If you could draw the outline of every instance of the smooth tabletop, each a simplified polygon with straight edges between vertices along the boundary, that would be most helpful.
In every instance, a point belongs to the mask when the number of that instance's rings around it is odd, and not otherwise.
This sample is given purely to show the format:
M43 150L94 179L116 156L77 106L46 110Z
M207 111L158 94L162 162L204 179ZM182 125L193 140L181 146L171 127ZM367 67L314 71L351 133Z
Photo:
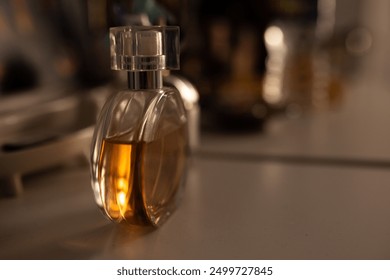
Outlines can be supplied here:
M390 259L390 210L389 206L390 190L390 170L361 168L309 166L304 165L195 158L192 164L185 193L180 207L165 225L156 230L136 228L114 224L104 218L94 203L90 187L88 168L84 166L74 166L31 177L26 181L26 190L23 196L0 201L0 259L7 259Z

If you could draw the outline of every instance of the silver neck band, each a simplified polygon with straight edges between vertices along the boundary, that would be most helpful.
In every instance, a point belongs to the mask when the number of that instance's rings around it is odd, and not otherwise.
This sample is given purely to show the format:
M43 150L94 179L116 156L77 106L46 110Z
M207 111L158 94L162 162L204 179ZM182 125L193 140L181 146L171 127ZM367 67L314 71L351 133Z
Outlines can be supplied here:
M163 83L162 74L160 70L156 71L142 71L138 72L129 71L128 74L128 88L132 90L153 89L159 89L163 87Z

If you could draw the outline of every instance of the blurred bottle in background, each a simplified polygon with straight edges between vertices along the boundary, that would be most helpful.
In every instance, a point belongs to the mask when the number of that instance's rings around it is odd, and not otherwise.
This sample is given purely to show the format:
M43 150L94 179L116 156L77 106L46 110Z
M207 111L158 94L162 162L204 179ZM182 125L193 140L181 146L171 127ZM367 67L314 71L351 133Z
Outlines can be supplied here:
M350 2L347 6L345 1L327 0L319 0L315 1L303 0L290 1L282 0L269 1L273 19L264 33L265 42L268 53L266 72L263 89L264 99L275 111L282 111L291 117L297 117L304 113L313 112L320 110L327 110L338 107L343 99L344 82L357 68L357 57L368 51L370 43L366 43L370 34L358 25L358 17L359 1L352 7Z
M318 108L327 106L332 94L336 95L340 94L331 92L332 82L330 67L330 62L325 51L321 47L320 39L317 35L317 31L319 15L318 1L311 1L305 0L293 1L278 0L274 1L270 1L274 19L267 28L264 34L268 54L267 69L264 81L264 99L275 109L280 110L284 110L288 116L298 116L303 112L312 109L313 107ZM327 26L328 30L321 30L321 36L328 36L329 29L334 26Z

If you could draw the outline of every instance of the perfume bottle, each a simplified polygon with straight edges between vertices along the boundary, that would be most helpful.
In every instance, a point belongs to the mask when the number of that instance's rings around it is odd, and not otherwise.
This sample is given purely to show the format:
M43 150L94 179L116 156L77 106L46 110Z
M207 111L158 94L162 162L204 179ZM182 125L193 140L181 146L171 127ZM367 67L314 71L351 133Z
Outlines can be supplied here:
M113 95L104 105L96 126L92 142L91 157L91 168L92 186L97 204L106 216L116 222L126 222L132 225L146 225L159 226L170 216L177 206L184 183L188 156L188 133L186 112L179 92L175 89L163 86L162 71L166 69L179 69L179 28L170 26L129 26L110 28L111 60L111 69L128 71L128 88Z

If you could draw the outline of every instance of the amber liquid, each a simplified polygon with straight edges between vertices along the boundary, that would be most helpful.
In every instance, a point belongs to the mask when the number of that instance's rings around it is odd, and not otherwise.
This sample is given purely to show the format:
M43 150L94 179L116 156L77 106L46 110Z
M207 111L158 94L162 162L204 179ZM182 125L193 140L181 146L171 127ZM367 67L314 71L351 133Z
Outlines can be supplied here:
M125 142L112 138L103 140L100 158L98 175L103 207L108 216L113 220L118 222L125 221L131 224L148 224L157 225L164 221L176 207L178 190L182 184L188 155L187 146L187 136L186 127L183 126L151 142Z

